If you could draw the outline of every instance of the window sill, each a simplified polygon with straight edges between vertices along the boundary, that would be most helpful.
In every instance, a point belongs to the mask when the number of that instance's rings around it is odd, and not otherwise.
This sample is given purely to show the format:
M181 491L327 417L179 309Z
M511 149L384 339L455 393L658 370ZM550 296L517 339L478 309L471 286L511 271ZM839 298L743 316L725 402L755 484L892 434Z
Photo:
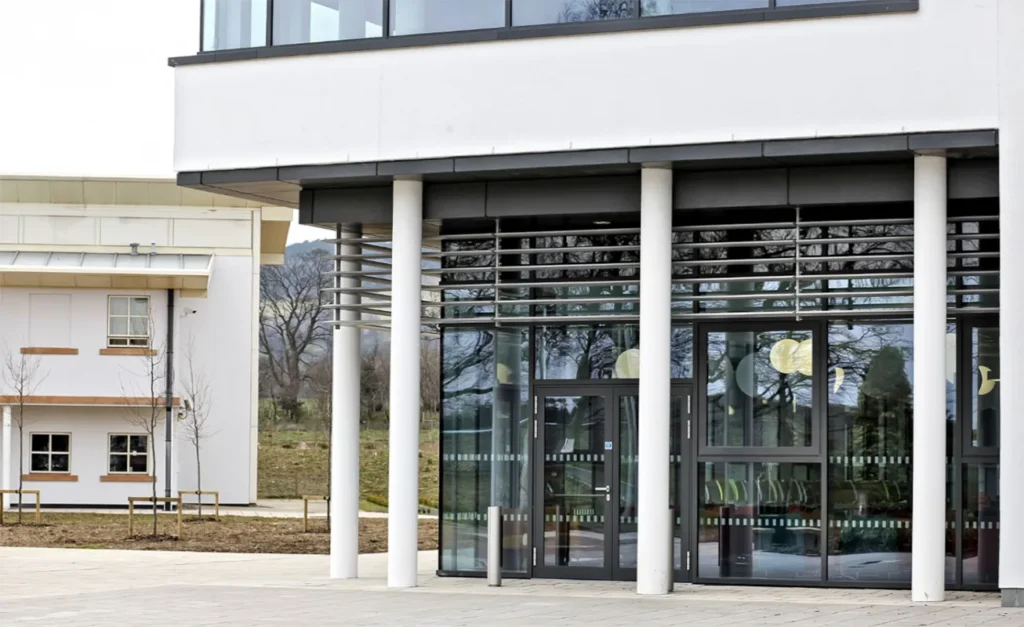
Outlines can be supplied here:
M79 355L79 349L75 348L53 347L22 347L19 352L23 355Z
M79 479L77 475L61 473L37 473L35 474L26 474L21 477L22 481L29 482L77 482Z
M155 482L155 477L150 475L134 474L109 474L107 475L100 476L100 482L119 483L151 483Z
M123 348L106 348L100 349L99 354L103 356L157 356L157 350L146 348L135 348L125 347Z

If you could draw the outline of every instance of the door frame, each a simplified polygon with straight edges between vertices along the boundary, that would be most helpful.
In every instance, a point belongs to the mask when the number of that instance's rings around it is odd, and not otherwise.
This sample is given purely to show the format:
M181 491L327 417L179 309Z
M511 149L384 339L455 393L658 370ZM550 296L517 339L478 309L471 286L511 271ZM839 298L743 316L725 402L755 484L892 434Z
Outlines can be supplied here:
M607 429L613 409L611 405L613 395L606 381L597 381L581 384L575 381L561 381L549 383L534 383L534 450L533 473L534 487L532 499L533 523L533 556L532 577L557 579L610 580L612 575L612 527L610 514L613 510L612 493L615 489L613 482L617 475L605 456L605 481L610 490L605 499L604 564L600 567L553 566L544 564L545 493L544 460L545 418L543 399L547 397L568 396L600 396L604 398L605 408L605 429ZM613 453L617 448L617 435L605 430L605 439L613 435Z
M534 486L532 503L533 515L533 577L627 581L636 581L636 568L624 568L619 565L620 539L621 465L619 459L621 449L620 416L620 398L631 396L639 397L638 380L590 380L580 381L535 382L534 391L534 459L533 466ZM605 478L609 487L605 510L605 564L601 568L548 566L543 563L545 514L544 509L544 398L554 396L602 396L605 400L604 440L611 443L610 456L605 458ZM687 380L671 383L670 397L686 398L680 418L679 451L681 459L676 480L676 497L679 508L679 523L674 525L673 538L678 535L680 543L680 568L673 568L673 581L678 582L692 581L693 566L689 558L696 513L696 494L691 490L692 477L696 467L693 415L696 405L694 382ZM673 542L673 566L675 547Z

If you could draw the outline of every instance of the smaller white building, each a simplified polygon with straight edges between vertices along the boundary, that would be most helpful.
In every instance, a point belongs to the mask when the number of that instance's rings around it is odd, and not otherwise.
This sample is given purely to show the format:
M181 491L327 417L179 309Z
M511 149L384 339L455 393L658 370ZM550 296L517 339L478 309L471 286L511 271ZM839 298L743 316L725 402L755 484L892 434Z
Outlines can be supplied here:
M18 488L19 471L26 489L39 490L43 505L126 506L128 496L148 496L155 480L159 494L196 489L196 453L180 428L185 395L181 379L189 362L209 385L207 436L201 443L202 489L219 491L223 504L250 504L257 499L257 423L259 270L261 263L282 263L292 211L181 188L169 180L0 178L0 353L35 364L38 372L25 399L24 422L20 424L19 395L9 374L0 380L0 406L3 418L0 482L5 489ZM147 371L153 358L169 362L174 388L168 405L162 376L153 395ZM132 416L148 412L156 395L161 420L152 439Z

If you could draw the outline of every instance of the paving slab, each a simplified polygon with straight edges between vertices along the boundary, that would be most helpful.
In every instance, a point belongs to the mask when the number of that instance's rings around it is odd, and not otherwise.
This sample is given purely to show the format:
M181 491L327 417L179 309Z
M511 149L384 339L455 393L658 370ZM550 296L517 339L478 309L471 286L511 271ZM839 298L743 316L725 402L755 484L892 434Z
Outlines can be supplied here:
M54 624L69 627L120 624L138 626L173 624L180 627L207 625L269 626L320 625L389 626L425 625L603 627L615 625L645 626L682 624L688 627L719 627L745 625L892 627L903 625L1024 626L1024 610L1001 608L997 594L950 592L945 603L912 604L907 592L842 589L771 588L747 586L678 586L673 594L661 597L639 597L630 583L506 579L502 588L489 588L483 579L436 577L437 552L420 552L420 587L393 591L386 587L386 554L360 556L361 579L335 582L327 578L327 557L315 555L241 555L237 554L0 548L0 626Z

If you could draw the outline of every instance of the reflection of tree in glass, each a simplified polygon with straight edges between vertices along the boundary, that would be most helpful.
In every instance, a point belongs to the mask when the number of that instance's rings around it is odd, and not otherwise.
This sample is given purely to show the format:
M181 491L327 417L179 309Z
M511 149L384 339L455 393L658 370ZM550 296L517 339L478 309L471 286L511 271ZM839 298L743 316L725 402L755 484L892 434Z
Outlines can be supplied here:
M634 3L630 0L569 0L563 5L558 18L558 22L575 22L626 18L635 16Z

